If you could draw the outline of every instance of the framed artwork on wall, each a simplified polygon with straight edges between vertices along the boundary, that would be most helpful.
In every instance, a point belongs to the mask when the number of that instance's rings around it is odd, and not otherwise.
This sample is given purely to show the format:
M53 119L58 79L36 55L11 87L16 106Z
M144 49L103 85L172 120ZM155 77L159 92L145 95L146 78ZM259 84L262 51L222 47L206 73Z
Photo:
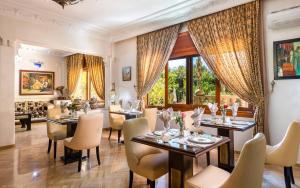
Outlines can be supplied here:
M129 66L125 67L123 67L122 70L122 80L125 81L131 81L131 67Z
M55 77L55 73L53 72L41 71L21 70L20 69L19 87L19 91L20 95L53 95L54 93Z
M298 39L294 39L279 41L275 41L273 44L274 52L274 78L275 80L286 79L300 79L300 38L296 38Z

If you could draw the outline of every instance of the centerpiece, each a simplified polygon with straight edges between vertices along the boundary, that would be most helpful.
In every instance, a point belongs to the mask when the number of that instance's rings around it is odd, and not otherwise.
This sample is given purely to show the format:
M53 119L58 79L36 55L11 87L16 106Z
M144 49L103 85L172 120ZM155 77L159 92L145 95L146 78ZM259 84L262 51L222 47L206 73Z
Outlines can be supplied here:
M175 121L177 125L178 123L180 131L180 135L183 136L184 134L184 130L185 128L184 123L184 119L186 116L187 115L183 112L180 112L180 111L176 113L175 116Z
M72 117L76 117L78 115L76 114L77 104L73 103L72 103L71 104L70 103L68 107L67 107L70 112Z

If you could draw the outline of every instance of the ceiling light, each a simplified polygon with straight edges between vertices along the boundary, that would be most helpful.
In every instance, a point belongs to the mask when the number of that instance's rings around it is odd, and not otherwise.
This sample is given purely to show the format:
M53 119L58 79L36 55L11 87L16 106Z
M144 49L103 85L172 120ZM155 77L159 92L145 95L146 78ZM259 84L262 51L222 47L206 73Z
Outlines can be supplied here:
M67 5L73 5L79 3L80 1L84 1L82 0L52 0L62 6L63 8Z

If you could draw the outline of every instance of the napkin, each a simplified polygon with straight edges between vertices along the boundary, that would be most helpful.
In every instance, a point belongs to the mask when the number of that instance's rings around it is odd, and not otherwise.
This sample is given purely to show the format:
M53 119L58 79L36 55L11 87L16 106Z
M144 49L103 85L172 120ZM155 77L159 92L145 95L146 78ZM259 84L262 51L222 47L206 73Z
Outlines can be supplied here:
M204 108L199 108L199 107L195 109L194 108L194 112L191 116L191 117L193 120L193 124L195 127L199 127L200 126L202 117L205 110Z
M235 103L237 102L233 103L230 107L230 109L231 109L234 116L236 116L238 111L239 105L239 103Z
M212 103L208 103L208 107L209 109L212 113L216 113L218 111L218 107L217 103L213 103L212 105Z
M159 116L159 118L163 121L164 125L164 126L167 130L169 128L167 127L169 123L172 118L173 113L173 109L172 108L168 108L166 111L164 108Z

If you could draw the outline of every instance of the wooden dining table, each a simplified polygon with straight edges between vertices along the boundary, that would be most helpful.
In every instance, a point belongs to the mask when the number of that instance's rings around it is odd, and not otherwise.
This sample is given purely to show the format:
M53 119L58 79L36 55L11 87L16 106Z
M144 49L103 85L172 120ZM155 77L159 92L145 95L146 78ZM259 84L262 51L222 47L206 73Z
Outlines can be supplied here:
M109 113L113 114L124 115L126 120L131 119L137 118L141 116L143 113L139 111L109 111Z
M218 150L218 167L230 172L234 169L234 131L238 131L243 132L255 126L256 125L255 121L246 121L242 120L232 121L228 123L217 123L208 119L201 121L201 126L213 128L217 128L217 134L220 136L224 136L229 138L230 142L226 143L226 144L219 147Z
M184 188L184 181L188 178L193 176L193 159L206 153L213 149L217 148L229 142L230 140L228 137L216 136L220 139L212 144L211 144L206 147L192 146L176 142L179 138L184 138L183 136L179 136L172 139L168 142L162 142L161 140L154 138L150 138L144 135L134 137L131 141L169 151L169 188Z

